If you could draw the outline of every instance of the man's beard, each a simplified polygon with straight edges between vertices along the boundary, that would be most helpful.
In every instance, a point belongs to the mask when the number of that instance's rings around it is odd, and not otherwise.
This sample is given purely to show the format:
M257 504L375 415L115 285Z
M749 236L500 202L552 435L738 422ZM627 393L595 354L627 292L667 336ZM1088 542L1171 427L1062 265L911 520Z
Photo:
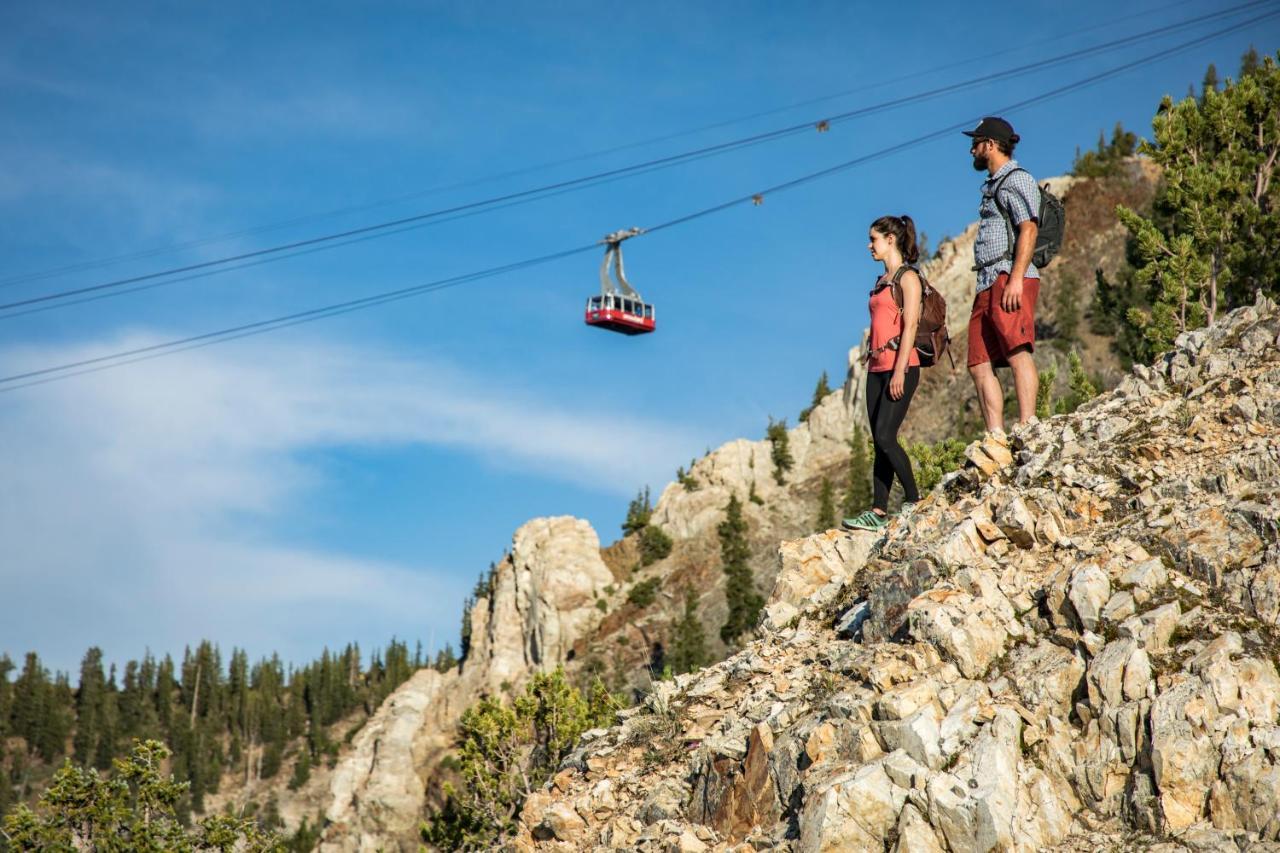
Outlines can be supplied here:
M974 155L973 160L973 167L975 171L986 171L989 167L989 162L987 157L979 155Z

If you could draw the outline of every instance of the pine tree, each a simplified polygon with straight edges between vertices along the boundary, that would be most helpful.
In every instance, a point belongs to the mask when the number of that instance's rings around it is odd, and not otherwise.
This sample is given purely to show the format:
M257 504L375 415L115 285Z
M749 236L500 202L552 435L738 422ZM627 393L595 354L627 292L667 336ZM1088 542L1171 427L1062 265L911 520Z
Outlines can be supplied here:
M457 665L458 661L451 644L447 643L441 651L437 653L433 666L436 670L443 673L453 669Z
M852 517L869 508L872 502L871 479L871 467L869 441L866 433L860 424L854 426L852 438L849 442L850 451L847 481L842 503L842 512L845 517Z
M648 524L652 514L652 507L650 499L650 488L646 485L629 504L625 520L621 526L625 536L639 532Z
M1097 388L1084 369L1081 358L1074 349L1069 355L1069 366L1068 385L1071 393L1066 397L1058 401L1057 411L1064 413L1072 412L1097 394Z
M720 540L723 569L726 576L725 592L729 610L726 620L720 631L721 640L728 644L734 643L740 635L754 626L764 602L762 596L756 591L753 574L748 563L750 555L747 537L748 524L742 514L742 507L736 495L732 495L726 509L726 519L716 528Z
M1240 72L1239 76L1241 80L1257 73L1261 68L1258 52L1254 46L1250 45L1249 49L1242 55L1241 60Z
M76 716L76 729L73 741L73 760L80 765L89 765L96 755L106 686L102 665L102 651L96 647L90 647L82 661L80 672L79 688L76 692L75 708Z
M803 423L807 421L810 415L831 392L828 382L828 376L826 371L823 371L813 393L812 400L810 406L802 410L798 417L799 421Z
M697 601L692 589L686 589L684 614L676 626L668 660L673 672L677 674L695 671L705 666L709 660L704 630L696 609Z
M30 751L34 751L40 738L39 731L45 716L49 692L48 673L40 663L36 653L30 652L26 655L23 668L13 687L12 712L12 733L24 739Z
M1216 66L1211 62L1206 70L1202 84L1201 102L1211 93L1218 93L1219 81Z
M1037 417L1041 419L1048 419L1053 412L1054 404L1052 393L1057 376L1057 368L1055 364L1039 372L1038 379L1038 385L1035 404L1035 412Z
M67 763L58 770L49 789L41 796L37 811L22 804L3 820L4 835L11 849L18 851L73 850L242 850L250 853L280 850L280 839L260 831L251 820L218 815L207 818L191 831L184 829L176 805L184 796L184 785L173 778L161 776L160 768L169 754L164 745L154 740L136 744L129 758L118 760L111 778Z
M0 654L0 745L10 734L10 722L13 706L13 693L14 689L9 677L15 666L7 654Z
M815 522L815 531L820 532L834 528L836 524L836 511L834 501L833 487L829 478L824 476L821 482L818 513Z
M774 421L770 416L765 438L771 443L771 456L774 467L774 477L779 486L785 483L785 472L792 468L794 461L789 449L789 436L787 430L785 417L779 421Z
M1280 143L1280 70L1270 56L1256 70L1219 92L1205 91L1203 101L1164 99L1153 122L1155 142L1143 144L1141 151L1162 167L1164 182L1156 200L1157 217L1146 218L1123 206L1116 211L1135 240L1138 256L1136 280L1149 290L1150 310L1129 309L1128 321L1143 332L1148 358L1168 348L1177 333L1214 322L1219 311L1252 300L1255 291L1273 294L1280 290L1280 257L1273 248L1280 243L1280 181L1274 180Z

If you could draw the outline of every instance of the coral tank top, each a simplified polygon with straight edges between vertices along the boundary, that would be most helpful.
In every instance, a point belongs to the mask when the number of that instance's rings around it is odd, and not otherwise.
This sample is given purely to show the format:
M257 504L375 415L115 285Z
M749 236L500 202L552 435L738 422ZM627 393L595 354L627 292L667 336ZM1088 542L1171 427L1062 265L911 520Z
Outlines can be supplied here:
M871 323L870 342L871 351L878 349L902 334L902 314L893 298L891 279L883 275L876 283L869 301L869 311ZM897 350L886 349L873 357L868 366L868 372L881 372L890 371L894 368L898 354ZM919 355L912 346L908 367L919 367Z

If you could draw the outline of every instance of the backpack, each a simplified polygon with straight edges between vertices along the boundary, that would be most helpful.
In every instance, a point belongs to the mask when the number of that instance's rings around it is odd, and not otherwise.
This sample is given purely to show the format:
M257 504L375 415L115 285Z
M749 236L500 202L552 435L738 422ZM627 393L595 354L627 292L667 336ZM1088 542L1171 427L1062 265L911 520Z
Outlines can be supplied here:
M900 280L907 270L913 270L921 280L921 309L914 344L922 367L932 366L939 362L943 353L947 353L954 370L954 359L949 350L950 339L946 323L946 302L940 292L930 284L919 269L909 264L904 264L895 271L891 281L893 299L901 313L904 303ZM896 350L898 340L890 342Z
M1031 262L1038 268L1043 268L1056 256L1061 247L1065 230L1065 205L1050 189L1046 182L1040 189L1041 200L1037 217L1038 230L1036 243ZM1016 239L1009 211L1000 203L999 193L1008 177L1019 171L1027 172L1019 166L1005 174L995 186L992 196L1005 224L1009 247L1002 258L998 258L978 267L989 266L1000 261L1013 259Z

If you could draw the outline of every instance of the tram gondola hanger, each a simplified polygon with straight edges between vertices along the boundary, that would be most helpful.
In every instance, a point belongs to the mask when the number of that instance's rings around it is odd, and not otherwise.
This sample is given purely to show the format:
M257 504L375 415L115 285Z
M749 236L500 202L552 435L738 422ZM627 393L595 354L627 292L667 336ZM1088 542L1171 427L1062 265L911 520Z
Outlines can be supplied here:
M626 279L621 248L622 241L644 233L643 229L635 227L610 233L600 241L607 247L600 269L601 294L589 297L586 304L585 321L588 325L629 335L645 334L655 331L654 305L644 302L641 296Z

